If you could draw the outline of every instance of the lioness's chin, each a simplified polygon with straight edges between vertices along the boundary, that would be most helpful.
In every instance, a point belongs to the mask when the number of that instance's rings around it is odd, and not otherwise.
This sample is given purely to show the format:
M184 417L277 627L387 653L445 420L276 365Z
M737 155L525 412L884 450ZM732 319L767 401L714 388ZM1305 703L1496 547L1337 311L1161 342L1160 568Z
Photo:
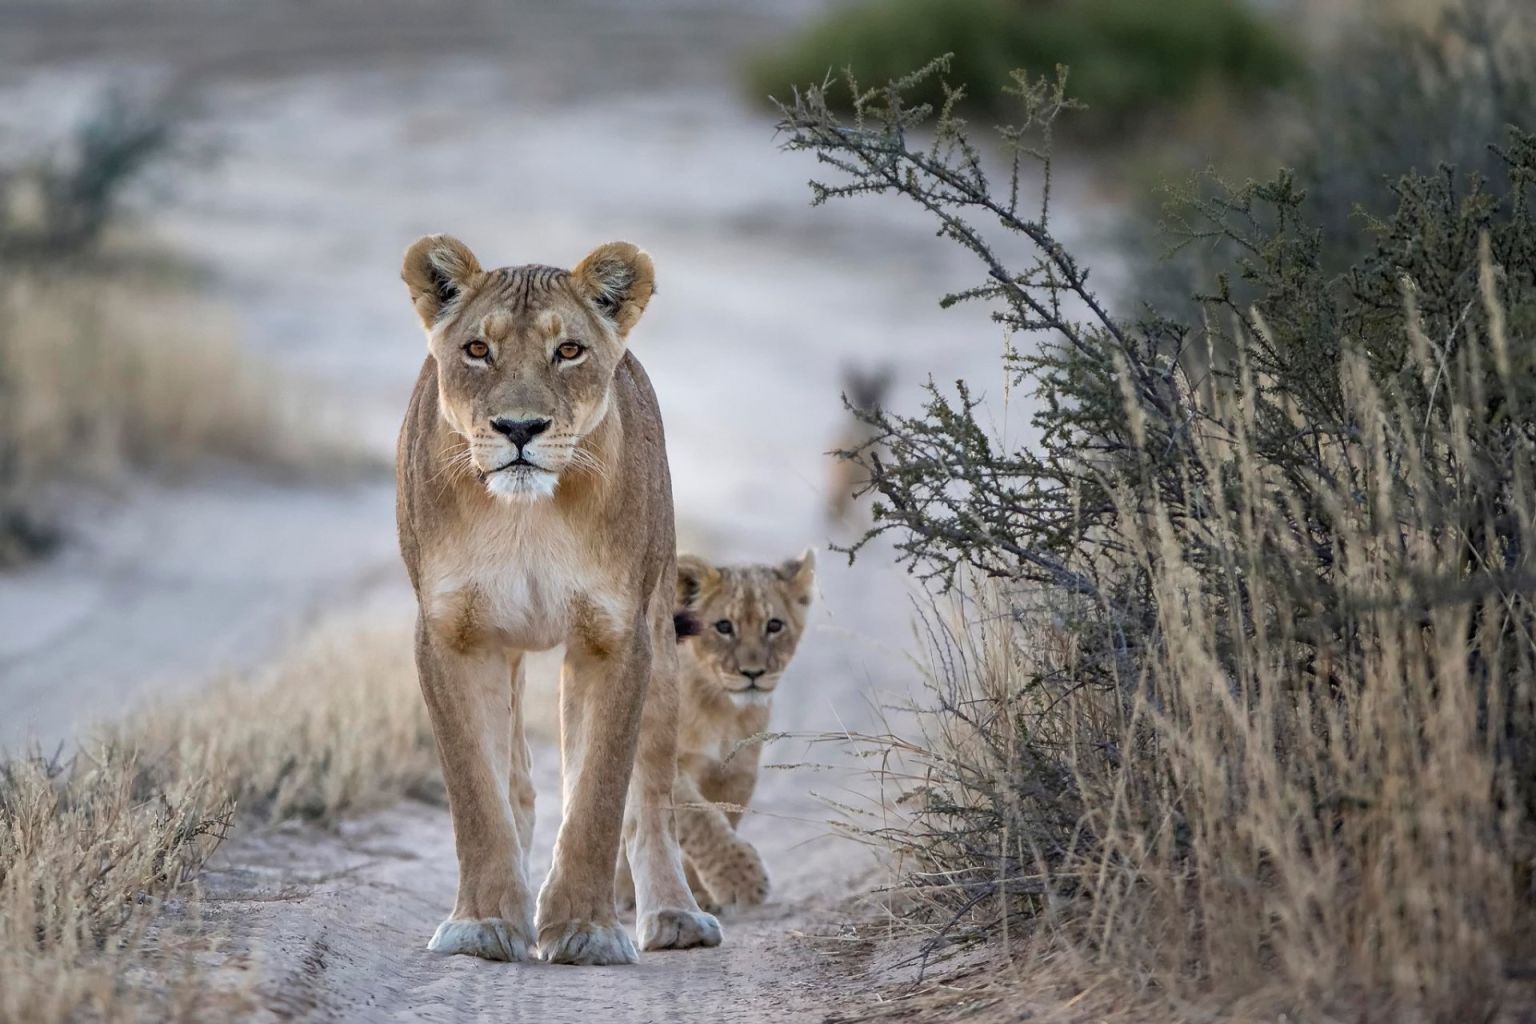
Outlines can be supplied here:
M558 475L549 471L522 466L516 466L489 474L485 479L485 485L489 493L505 502L517 504L530 504L553 496L558 480Z
M749 690L728 690L731 701L741 707L765 707L770 705L774 691L757 689Z

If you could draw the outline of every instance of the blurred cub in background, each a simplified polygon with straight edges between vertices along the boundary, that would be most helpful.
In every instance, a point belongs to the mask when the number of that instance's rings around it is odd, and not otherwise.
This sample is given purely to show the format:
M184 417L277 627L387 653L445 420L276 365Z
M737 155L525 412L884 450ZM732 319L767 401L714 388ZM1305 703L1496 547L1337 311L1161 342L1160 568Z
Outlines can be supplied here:
M893 370L888 365L869 369L847 366L843 370L843 393L847 413L832 448L832 452L865 450L866 457L871 454L866 448L876 436L876 431L859 417L860 413L874 413L882 407L890 391L893 380ZM854 521L855 495L864 490L870 482L868 473L860 462L834 455L832 459L826 511L828 522L852 525Z
M748 740L767 730L773 694L801 639L815 584L814 551L808 550L798 557L776 565L717 567L691 554L678 557L678 606L697 622L700 634L682 643L677 778L674 799L677 806L677 832L695 894L702 906L756 905L767 899L769 881L760 855L735 831L757 782L762 742Z

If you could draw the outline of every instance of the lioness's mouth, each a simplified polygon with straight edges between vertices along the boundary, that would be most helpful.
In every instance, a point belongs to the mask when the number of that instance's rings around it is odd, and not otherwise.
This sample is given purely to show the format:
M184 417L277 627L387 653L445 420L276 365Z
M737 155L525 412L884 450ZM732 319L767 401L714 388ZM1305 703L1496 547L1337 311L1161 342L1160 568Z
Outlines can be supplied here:
M549 472L546 468L529 460L520 454L519 457L493 469L481 473L482 480L509 469L524 468L544 472Z

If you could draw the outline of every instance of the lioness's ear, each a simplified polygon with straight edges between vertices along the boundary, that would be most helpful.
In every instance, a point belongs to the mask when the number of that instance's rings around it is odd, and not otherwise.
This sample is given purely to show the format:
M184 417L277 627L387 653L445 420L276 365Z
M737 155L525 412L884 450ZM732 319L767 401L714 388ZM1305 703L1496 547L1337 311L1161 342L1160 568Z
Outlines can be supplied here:
M614 324L621 338L625 336L638 320L654 293L654 266L649 255L632 244L625 242L613 242L597 247L572 270L572 282L577 292L605 318Z
M408 288L411 299L424 326L429 329L451 308L458 304L478 286L483 273L477 259L465 244L448 235L439 234L421 237L405 253L401 275Z
M786 584L791 599L802 605L810 605L815 575L815 556L814 549L808 548L797 558L788 560L779 566L776 573Z
M702 587L707 583L713 582L718 576L718 570L697 556L684 554L678 557L677 568L677 603L679 608L690 609L694 608L698 601Z

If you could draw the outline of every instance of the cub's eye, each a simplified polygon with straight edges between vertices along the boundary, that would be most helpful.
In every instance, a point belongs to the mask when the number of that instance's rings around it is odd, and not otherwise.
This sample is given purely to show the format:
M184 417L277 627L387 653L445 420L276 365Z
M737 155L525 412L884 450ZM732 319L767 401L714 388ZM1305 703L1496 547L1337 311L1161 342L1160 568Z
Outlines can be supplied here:
M722 635L731 635L734 631L733 623L729 620L723 619L714 623L714 629Z
M475 339L469 342L464 346L464 351L470 358L477 359L486 359L490 354L490 349L488 344L482 340Z
M768 620L765 626L766 633L775 634L781 632L784 628L784 622L776 617Z
M579 358L585 350L584 346L574 341L566 341L556 348L556 355L562 360L569 361Z

